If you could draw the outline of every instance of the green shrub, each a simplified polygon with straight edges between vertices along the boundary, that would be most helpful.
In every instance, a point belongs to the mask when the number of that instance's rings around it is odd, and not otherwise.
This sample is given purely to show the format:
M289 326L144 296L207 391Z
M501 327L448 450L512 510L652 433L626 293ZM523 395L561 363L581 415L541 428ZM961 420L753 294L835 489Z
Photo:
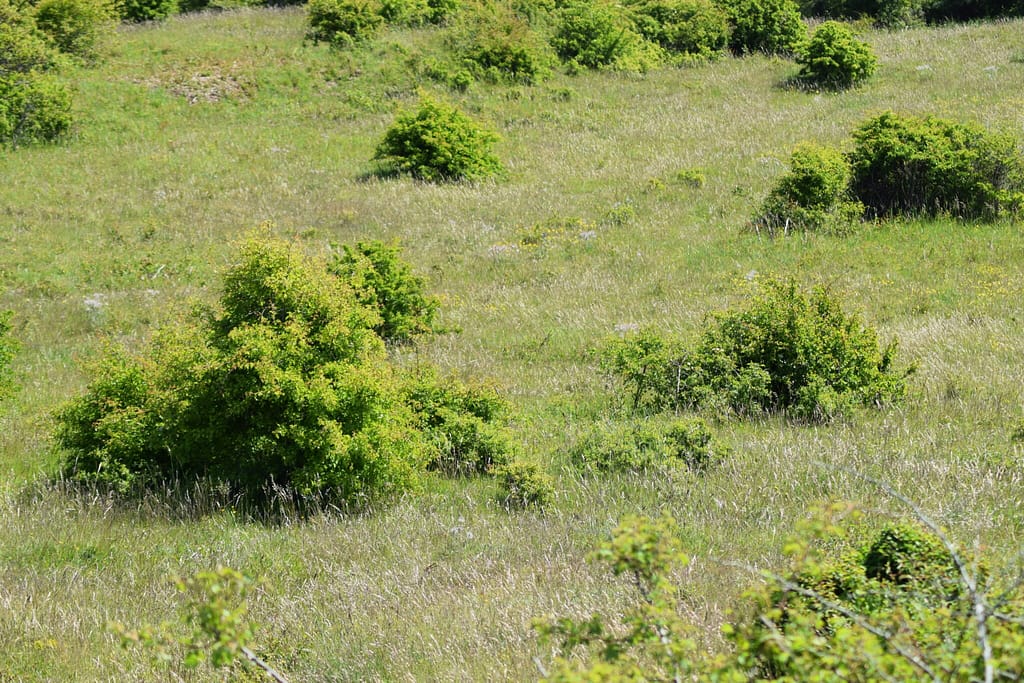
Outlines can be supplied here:
M663 468L686 468L699 475L720 462L730 450L715 438L703 420L689 419L655 424L646 420L600 427L574 446L569 453L570 460L579 468L605 472L618 471L639 471Z
M554 486L552 478L545 472L537 462L530 460L517 459L492 468L491 473L499 479L503 492L502 502L508 509L547 508L554 500Z
M503 167L490 149L499 139L496 134L482 127L470 118L453 107L423 97L417 110L402 114L386 132L373 157L399 171L427 181L476 180L499 174Z
M843 232L859 219L864 209L861 204L847 200L851 173L849 164L843 153L835 149L804 143L795 148L790 160L790 170L780 178L766 199L753 223L758 230L765 229L770 235L802 230L834 232Z
M39 34L32 16L19 5L14 5L8 0L0 0L0 77L6 78L12 75L52 69L56 64L56 56Z
M910 215L946 213L965 219L994 219L1002 214L1024 187L1024 161L1015 138L989 132L979 126L928 117L922 118L886 112L862 124L853 134L855 149L850 155L852 173L851 188L856 197L876 216Z
M55 140L65 134L71 127L72 118L70 97L64 85L51 75L32 71L25 73L12 73L0 76L0 142L5 142L14 146L34 142L46 142Z
M727 5L729 11L732 28L729 45L734 52L741 53L759 52L784 55L795 54L807 38L807 29L800 15L799 7L792 0L731 0Z
M761 291L745 309L716 316L693 350L686 350L679 342L664 339L649 331L611 342L602 351L602 369L619 380L633 409L655 410L709 408L746 414L764 411L784 411L799 419L825 421L847 413L854 405L878 405L897 400L904 394L906 373L894 372L895 342L882 349L873 330L863 325L857 316L843 313L838 300L828 291L818 287L807 296L792 283L769 280L761 284Z
M99 43L113 28L115 8L105 0L41 0L36 7L35 19L38 27L60 51L90 61L97 59Z
M872 75L877 70L877 59L869 45L856 39L851 30L838 22L828 21L819 26L806 44L798 53L796 62L802 66L797 76L798 81L808 87L832 89L844 89L857 85Z
M173 15L178 9L177 0L118 0L116 6L122 19L129 22L159 21Z
M629 70L639 63L644 63L643 55L647 42L635 31L628 12L622 8L605 2L589 2L584 0L569 3L559 13L551 44L559 57L573 68L592 68L611 67Z
M913 584L919 587L953 577L956 571L949 552L937 537L914 526L905 523L886 525L867 548L860 562L865 578L907 586Z
M513 451L511 435L503 423L509 407L490 387L476 385L466 385L451 378L442 380L433 369L420 369L408 379L403 390L403 401L413 412L414 425L423 435L431 450L427 464L429 468L453 476L483 473L510 460Z
M146 354L136 357L117 352L106 358L84 396L70 403L57 415L57 442L66 450L65 473L73 480L96 483L120 490L157 484L170 478L211 478L258 499L272 485L353 505L414 486L431 452L402 397L400 379L388 363L383 344L369 326L374 316L358 305L349 286L328 273L324 264L301 257L295 250L281 244L252 241L243 246L240 263L227 271L219 306L194 325L164 329Z
M355 246L343 245L343 251L330 266L331 271L343 279L353 288L357 301L366 308L379 313L381 321L373 326L374 331L385 341L402 343L411 341L418 336L433 333L439 304L437 299L425 294L423 279L414 274L409 264L401 260L399 246L378 241L358 242Z
M709 0L642 0L627 4L633 12L637 31L648 40L659 45L668 52L695 58L706 59L719 55L726 47L729 35L729 21L726 12Z
M359 42L374 37L384 24L384 20L381 15L381 8L377 0L311 0L308 4L307 30L306 38L316 43L324 42L335 47L347 47Z
M8 311L0 313L0 401L9 398L14 389L14 383L10 366L17 348L17 344L10 336L11 327L10 322L12 313Z
M476 7L472 12L464 12L452 37L452 47L462 62L467 64L478 77L494 82L534 84L547 78L556 60L550 46L530 25L528 21L505 4L488 3Z

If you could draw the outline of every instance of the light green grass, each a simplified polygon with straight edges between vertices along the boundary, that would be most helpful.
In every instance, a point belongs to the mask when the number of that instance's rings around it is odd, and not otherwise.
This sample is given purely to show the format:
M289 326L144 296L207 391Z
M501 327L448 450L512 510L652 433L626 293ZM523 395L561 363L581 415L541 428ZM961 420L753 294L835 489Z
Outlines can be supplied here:
M691 615L711 647L719 644L716 628L751 577L716 560L778 566L781 541L816 500L849 498L892 511L896 506L846 469L884 478L931 512L964 541L978 537L1004 559L1022 546L1022 455L1009 433L1024 411L1024 234L1020 225L909 221L873 226L846 238L810 235L772 241L742 229L799 140L843 145L858 122L885 109L973 120L1023 136L1024 66L1010 60L1020 49L1021 21L866 34L881 58L880 72L862 88L839 94L810 95L778 87L797 68L789 62L757 56L638 76L602 73L560 76L536 87L500 88L477 85L464 95L415 79L403 65L439 48L431 30L391 32L357 55L302 45L304 13L295 9L200 15L120 31L105 65L71 73L78 124L65 144L6 152L0 160L0 306L14 309L21 390L0 420L0 679L54 681L177 680L139 651L121 651L104 626L110 619L137 624L175 618L175 593L165 576L226 564L268 580L252 604L259 651L298 681L429 680L531 680L547 656L529 631L533 616L617 613L629 589L583 558L625 512L669 510L680 520L694 564L681 579ZM40 483L58 461L49 440L50 412L85 385L88 365L109 341L141 345L157 324L188 311L190 298L210 299L236 240L266 220L316 253L361 238L401 238L408 258L444 301L444 322L463 331L434 339L418 352L447 367L498 381L518 408L521 440L557 475L557 503L547 515L505 513L491 481L430 482L427 491L361 517L325 514L270 526L228 512L186 513L156 499L128 505L70 495ZM829 283L886 338L899 337L902 362L918 365L906 404L825 427L797 426L775 419L714 425L734 455L703 480L653 476L583 477L565 468L564 450L596 420L611 418L613 405L589 351L623 324L648 324L695 337L708 314L743 300L753 273L792 275L807 283ZM507 178L477 185L427 185L407 179L367 179L374 147L399 108L411 106L421 85L499 129ZM579 218L595 232L588 240L568 234L533 247L516 246L525 228L555 218ZM707 180L699 189L674 181L682 169L701 169ZM616 222L606 218L614 207L632 206L632 219ZM220 680L218 673L178 672L186 680ZM189 104L215 87L226 99Z

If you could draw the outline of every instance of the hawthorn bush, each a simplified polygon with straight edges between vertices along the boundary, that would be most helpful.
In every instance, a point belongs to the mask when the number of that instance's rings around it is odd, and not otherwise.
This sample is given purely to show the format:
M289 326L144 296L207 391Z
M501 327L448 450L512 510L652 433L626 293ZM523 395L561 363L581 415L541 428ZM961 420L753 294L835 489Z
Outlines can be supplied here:
M40 0L35 9L35 20L38 27L60 51L77 57L88 62L95 61L98 56L99 44L113 29L115 15L115 7L105 0Z
M834 21L828 21L818 26L807 43L798 51L796 61L801 67L796 79L806 87L838 90L853 87L870 77L877 70L877 59L869 45L857 39L851 30L842 24Z
M0 0L0 142L15 146L26 143L53 141L69 130L72 121L70 97L64 85L51 74L61 61L40 36L32 16L7 0Z
M539 33L533 29L528 20L508 6L500 3L484 3L462 13L450 41L453 51L475 76L491 82L534 84L546 79L557 61L551 47Z
M633 12L636 29L640 35L670 53L693 59L710 59L722 53L726 47L729 37L729 22L727 13L709 0L638 0L627 5Z
M324 42L334 47L344 48L373 37L385 24L380 12L381 8L378 0L309 0L306 38L315 44Z
M582 68L615 68L625 70L645 70L655 64L661 57L650 52L654 46L636 32L630 13L626 8L604 2L574 1L564 6L559 13L554 31L550 41L557 55L573 69Z
M648 420L599 427L570 449L569 456L572 463L580 469L602 471L641 471L653 469L667 469L684 468L700 475L723 460L729 453L729 448L717 440L702 419L676 419L669 422L652 422Z
M129 22L157 21L165 19L178 11L178 0L118 0L116 5L122 20Z
M865 122L852 134L855 146L849 157L852 171L851 190L873 216L952 214L958 218L992 220L1009 210L1018 210L1024 198L1024 158L1013 135L992 133L979 126L930 117L923 118L886 112Z
M57 441L65 451L64 472L72 480L126 491L154 486L171 479L212 479L259 503L273 486L353 507L416 486L423 470L443 456L435 442L463 438L464 422L499 433L488 421L495 413L472 412L474 392L423 374L413 384L389 362L383 341L373 330L382 318L378 312L360 305L351 286L319 260L304 258L293 246L253 240L242 246L239 263L226 272L219 304L194 322L161 330L148 352L135 356L116 350L104 359L84 396L69 403L57 415ZM459 399L437 401L447 411L441 420L409 398L429 390Z
M399 246L378 241L368 241L342 247L343 251L330 265L331 272L348 282L360 304L379 313L381 321L372 328L385 342L404 343L434 332L439 304L437 299L425 293L423 279L415 275L407 262L401 260Z
M767 280L747 307L715 316L693 349L649 330L609 342L600 353L603 371L617 379L632 410L654 411L708 408L744 414L781 411L801 420L826 421L845 414L858 405L879 405L899 400L904 393L906 372L897 372L893 366L896 342L881 348L876 332L863 324L857 316L843 312L838 298L820 286L806 295L791 281Z
M849 163L844 154L836 149L805 143L798 146L791 155L789 171L780 178L766 199L753 223L757 230L763 229L770 235L802 230L831 232L835 233L847 231L863 214L864 206L848 199L851 174Z
M383 161L385 165L423 180L438 181L478 180L499 174L502 170L501 163L491 150L499 138L496 134L484 128L455 108L423 97L417 110L401 114L386 132L375 153L374 159Z
M737 53L763 52L769 54L791 55L797 52L807 38L807 28L801 17L799 9L793 0L730 0L726 5L728 9L732 27L729 43L730 48Z

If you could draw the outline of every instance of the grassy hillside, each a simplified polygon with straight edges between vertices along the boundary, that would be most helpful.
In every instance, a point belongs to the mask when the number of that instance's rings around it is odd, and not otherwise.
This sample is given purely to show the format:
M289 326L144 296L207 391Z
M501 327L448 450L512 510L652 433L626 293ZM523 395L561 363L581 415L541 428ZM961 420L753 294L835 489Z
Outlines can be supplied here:
M974 121L1024 137L1024 25L1021 21L864 34L880 57L880 72L859 90L818 95L780 87L797 67L782 59L755 56L639 75L608 73L558 74L539 86L475 86L459 94L415 75L440 45L436 29L392 31L352 53L303 44L304 11L295 9L198 15L118 31L105 63L66 74L74 90L76 129L59 145L6 150L0 160L0 308L14 310L14 334L23 344L14 366L21 388L0 423L0 680L220 680L222 672L159 668L144 651L121 651L106 622L153 623L175 618L177 599L167 577L225 564L266 579L250 608L259 623L258 650L297 681L428 680L531 680L548 656L529 629L534 616L616 612L630 588L584 558L623 513L669 511L681 522L693 563L680 580L709 649L720 645L717 628L752 576L721 561L778 567L781 541L817 500L851 499L881 510L896 506L849 470L888 480L967 542L977 538L1000 558L1011 559L1022 545L1024 453L1010 434L1024 415L1024 237L1021 224L914 220L869 225L852 236L802 235L773 240L743 229L800 140L843 145L858 122L887 109ZM139 345L159 324L187 313L193 300L211 300L237 241L260 226L317 254L363 238L401 239L407 257L441 298L443 324L461 331L434 338L417 352L449 369L498 381L519 412L515 431L556 477L557 501L547 513L506 513L490 480L431 480L428 490L358 516L324 513L267 524L213 504L215 494L185 485L187 506L158 496L130 503L69 493L48 482L59 458L50 439L53 409L83 390L90 365L110 342ZM567 467L565 450L597 421L619 418L590 350L622 326L650 325L695 338L707 316L745 298L759 273L830 285L887 339L899 338L901 363L917 365L906 403L827 426L801 426L776 418L713 425L734 452L706 477L582 476ZM370 157L397 110L414 105L420 86L497 128L508 177L471 186L375 177ZM551 220L576 227L524 245L525 231ZM678 180L686 170L704 173L701 188Z

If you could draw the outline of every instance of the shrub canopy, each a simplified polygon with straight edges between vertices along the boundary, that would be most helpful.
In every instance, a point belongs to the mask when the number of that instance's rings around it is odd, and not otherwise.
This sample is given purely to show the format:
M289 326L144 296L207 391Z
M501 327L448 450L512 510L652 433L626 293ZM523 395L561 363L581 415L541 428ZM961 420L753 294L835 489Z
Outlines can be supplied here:
M427 424L409 399L408 380L393 367L374 328L381 321L378 311L361 306L348 282L329 273L324 262L305 258L288 245L252 240L242 247L239 263L226 272L219 305L194 323L162 330L148 353L136 357L118 351L107 356L84 396L70 403L58 415L57 441L66 449L65 473L74 480L96 483L122 490L155 485L172 478L210 478L260 500L271 485L352 505L416 486L420 473L440 456L435 444L447 436L447 423ZM455 421L461 416L462 406L440 398L436 407ZM433 389L457 395L464 404L477 394L454 384ZM433 375L419 375L413 385L421 390L440 380ZM493 415L473 415L481 425Z

